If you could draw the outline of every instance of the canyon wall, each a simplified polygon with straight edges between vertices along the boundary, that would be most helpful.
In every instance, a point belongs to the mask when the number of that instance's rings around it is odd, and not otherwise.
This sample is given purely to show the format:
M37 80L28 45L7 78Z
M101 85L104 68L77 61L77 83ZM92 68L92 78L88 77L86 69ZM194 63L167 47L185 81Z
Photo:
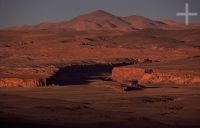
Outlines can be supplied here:
M89 83L91 79L101 79L102 75L105 73L111 73L113 67L115 67L133 64L137 63L137 60L131 59L115 59L117 60L107 61L103 63L90 62L81 62L64 64L61 66L39 67L41 68L35 67L37 68L18 68L4 69L0 69L0 87L23 87L28 88L32 87L45 86L59 85L57 86L74 85L85 84Z
M45 79L37 78L32 78L28 79L24 78L0 78L0 87L21 87L28 88L40 86L46 86L46 81Z
M117 67L112 70L112 79L119 82L123 82L133 80L138 80L140 84L176 84L183 85L196 84L200 84L200 75L198 71L189 71L183 70L185 71L178 70L174 70L156 69L145 68L133 67Z

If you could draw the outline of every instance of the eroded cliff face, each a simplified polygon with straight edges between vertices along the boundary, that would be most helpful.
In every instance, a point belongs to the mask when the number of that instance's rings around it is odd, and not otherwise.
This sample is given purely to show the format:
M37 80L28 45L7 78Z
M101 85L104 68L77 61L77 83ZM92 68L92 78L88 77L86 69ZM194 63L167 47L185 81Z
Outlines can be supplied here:
M121 82L133 80L137 80L142 84L176 84L183 85L196 84L200 84L200 75L198 71L191 71L183 70L185 71L179 70L172 70L160 69L156 69L133 67L117 67L112 70L112 79L116 81Z
M0 78L0 87L19 87L30 88L40 86L46 86L46 80L44 79L37 78L39 79L33 78L28 79L26 78Z
M54 67L36 67L34 68L8 68L0 69L0 88L3 87L20 87L29 88L41 86L46 86L46 78L52 74L57 69Z

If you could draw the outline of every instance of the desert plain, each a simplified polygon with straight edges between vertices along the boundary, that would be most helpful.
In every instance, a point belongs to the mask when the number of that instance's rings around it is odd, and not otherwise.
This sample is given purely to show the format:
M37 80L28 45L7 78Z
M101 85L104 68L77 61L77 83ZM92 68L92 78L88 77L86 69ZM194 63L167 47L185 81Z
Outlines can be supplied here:
M57 23L43 23L36 25L27 25L7 28L0 30L0 126L9 128L26 127L34 128L39 127L49 128L53 127L70 128L123 128L130 128L134 127L147 128L196 128L200 127L200 42L200 24L191 24L187 26L183 24L168 20L155 21L141 16L136 16L120 17L101 10L93 12L76 17L71 20ZM132 89L130 82L137 81ZM130 86L130 90L123 89Z

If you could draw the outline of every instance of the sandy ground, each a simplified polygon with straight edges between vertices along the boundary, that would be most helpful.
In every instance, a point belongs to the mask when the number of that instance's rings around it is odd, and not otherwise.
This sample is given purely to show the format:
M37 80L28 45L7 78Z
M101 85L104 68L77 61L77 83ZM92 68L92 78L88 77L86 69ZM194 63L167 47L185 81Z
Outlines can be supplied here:
M1 126L12 128L19 127L27 127L31 128L40 127L49 127L47 128L56 127L86 127L97 128L101 127L106 128L114 127L121 128L143 127L152 128L160 127L167 128L184 128L196 128L200 127L200 107L199 109L200 101L200 89L198 86L194 86L158 85L151 85L151 87L136 91L126 92L115 91L117 90L112 88L118 85L118 83L107 81L93 80L90 84L84 85L63 86L30 88L0 88L0 120Z

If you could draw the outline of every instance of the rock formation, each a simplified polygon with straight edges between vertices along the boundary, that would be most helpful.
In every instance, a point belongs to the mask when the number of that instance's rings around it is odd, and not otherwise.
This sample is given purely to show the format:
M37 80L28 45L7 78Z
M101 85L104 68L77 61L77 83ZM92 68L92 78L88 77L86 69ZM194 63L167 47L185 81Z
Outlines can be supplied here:
M28 79L22 78L0 78L0 87L20 87L29 88L41 86L46 86L46 82L45 79L38 79L32 78Z
M122 66L137 63L137 60L125 58L117 58L119 59L104 60L106 61L102 63L98 63L90 61L83 61L71 62L67 64L62 64L64 65L56 67L54 66L50 67L38 68L25 68L5 69L0 70L0 87L21 87L28 88L42 86L44 86L61 85L59 86L66 85L83 84L88 82L89 78L90 80L92 76L101 76L101 73L106 73L111 72L113 67Z
M175 70L158 70L154 69L152 73L144 72L147 70L143 68L134 68L120 67L116 67L118 68L114 68L112 72L112 79L117 81L122 82L128 80L132 80L136 79L142 84L152 83L153 84L186 84L200 84L200 75L192 72L179 72Z
M200 75L198 66L195 68L196 67L187 68L180 66L180 63L175 63L170 65L169 63L165 64L153 64L142 66L133 66L117 67L112 70L112 79L116 81L121 82L131 80L138 80L140 84L169 84L188 85L192 85L190 84L196 85L200 84ZM193 66L194 66L193 63L189 62L189 64L187 61L181 65L187 65L188 67ZM199 61L199 58L197 61L195 58L195 61L193 60L187 60L189 61L200 62ZM198 65L199 64L197 62L196 65Z

